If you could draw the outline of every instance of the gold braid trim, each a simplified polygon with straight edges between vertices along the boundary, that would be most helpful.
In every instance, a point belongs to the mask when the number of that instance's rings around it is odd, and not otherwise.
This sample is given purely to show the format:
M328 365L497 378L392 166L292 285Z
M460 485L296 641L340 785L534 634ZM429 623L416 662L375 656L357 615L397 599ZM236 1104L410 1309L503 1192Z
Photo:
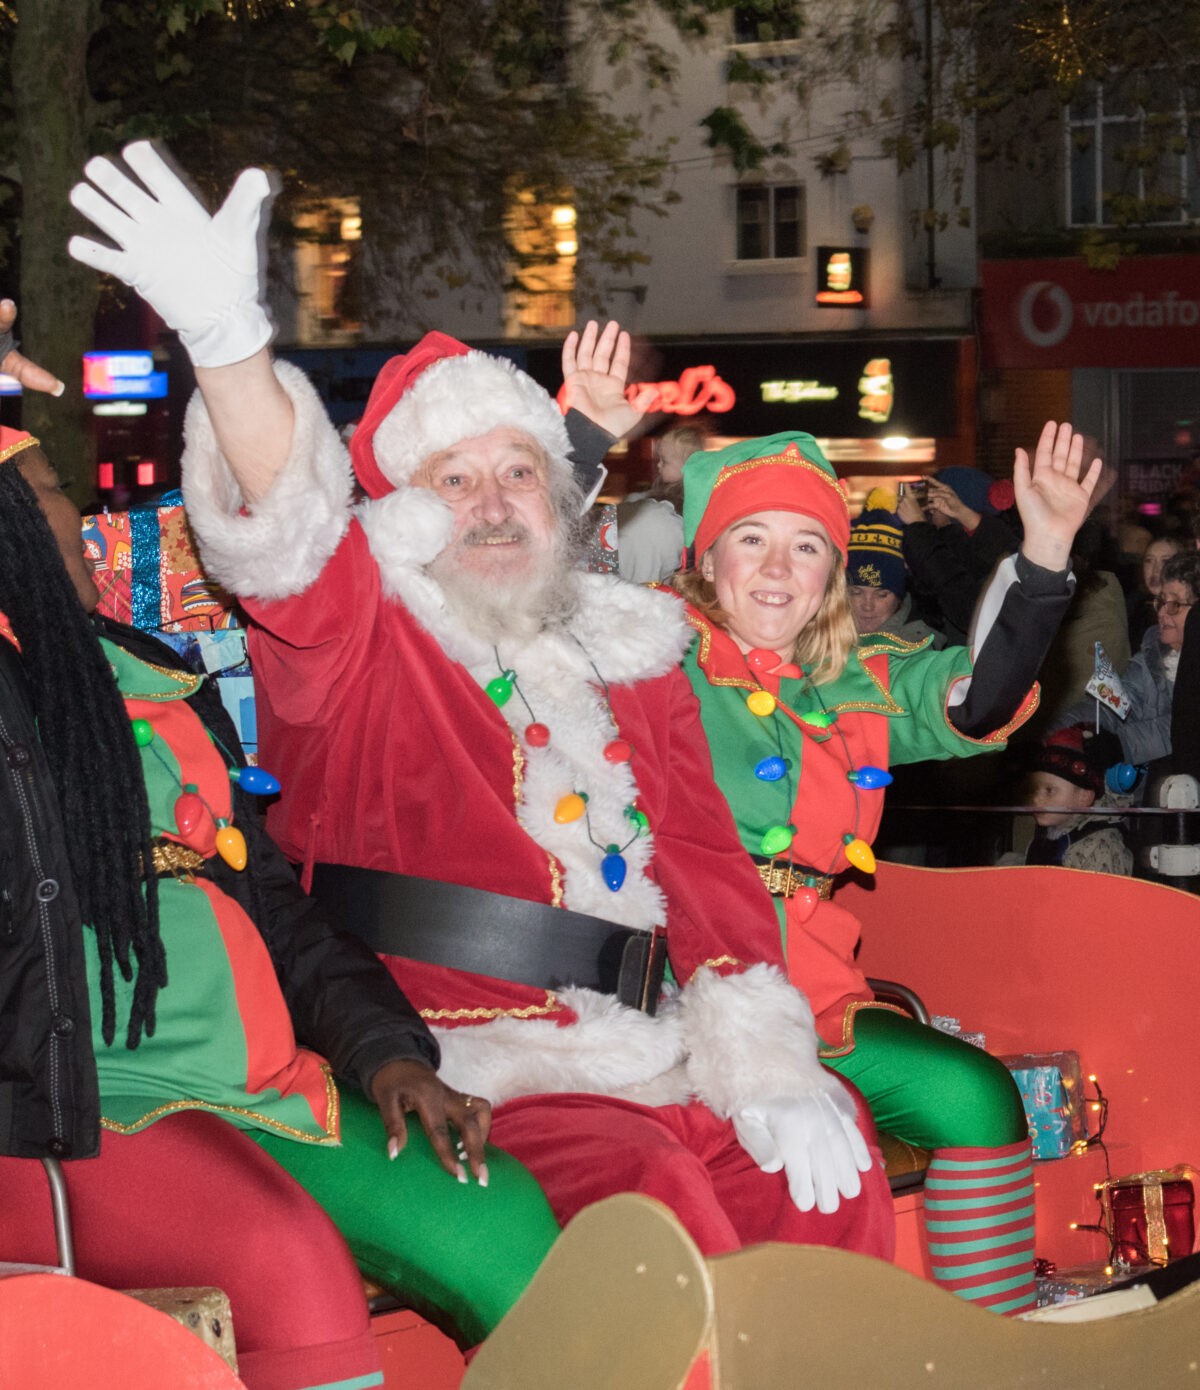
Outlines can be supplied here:
M872 682L883 699L883 703L877 704L860 701L849 701L827 706L827 713L853 712L873 712L887 714L905 714L909 712L896 702L889 689L866 663L863 658L884 654L869 651L859 653L859 664L861 669Z
M849 509L847 499L836 478L819 465L805 457L794 443L782 454L757 458L723 468L713 485L712 492L727 482L743 473L767 466L790 466L802 468L814 474L824 483L835 490L849 517Z
M854 1001L846 1007L842 1022L842 1039L840 1044L827 1044L822 1042L818 1049L818 1057L823 1058L831 1058L849 1055L854 1049L854 1019L859 1009L883 1009L911 1017L904 1008L876 1001Z
M19 453L33 447L40 447L40 440L32 435L25 439L19 440L0 451L0 464Z
M732 965L739 966L743 964L739 959L726 954L718 957L705 960L699 964L689 977L688 984L694 979L701 969L715 969L725 965Z
M1010 733L1023 724L1040 706L1041 684L1035 681L1029 692L1010 720L1005 725L982 738L974 738L962 732L950 721L948 704L943 706L943 716L947 724L958 738L970 743L985 747L1006 741ZM958 678L967 679L970 675Z
M513 749L513 787L514 815L518 811L523 799L523 782L526 758L520 743L515 733L510 731ZM547 851L551 890L551 907L562 907L564 895L562 868L553 854ZM439 1014L434 1016L460 1016ZM469 1012L466 1016L476 1016Z
M152 863L155 874L174 873L179 870L191 873L203 868L206 861L199 852L171 841L161 840L154 843L152 849Z
M551 881L551 905L555 907L562 907L564 894L562 872L561 866L554 855L547 851Z
M102 1116L100 1122L101 1128L122 1134L130 1134L171 1113L191 1109L231 1116L240 1116L256 1121L258 1126L301 1142L330 1147L339 1143L338 1128L340 1105L338 1091L328 1064L321 1062L321 1070L325 1079L327 1112L322 1137L317 1137L246 1107L219 1105L193 1099L178 1100L164 1104L148 1112L136 1121L126 1124Z
M141 664L160 675L177 683L181 689L165 693L143 693L128 691L121 691L122 699L152 702L166 702L188 697L196 692L203 683L205 678L186 671L175 670L138 659Z
M477 1019L488 1019L500 1017L509 1017L522 1018L550 1014L562 1007L553 992L547 991L545 1004L536 1004L514 1009L480 1007L469 1009L441 1009L419 1010L421 1017L426 1020Z

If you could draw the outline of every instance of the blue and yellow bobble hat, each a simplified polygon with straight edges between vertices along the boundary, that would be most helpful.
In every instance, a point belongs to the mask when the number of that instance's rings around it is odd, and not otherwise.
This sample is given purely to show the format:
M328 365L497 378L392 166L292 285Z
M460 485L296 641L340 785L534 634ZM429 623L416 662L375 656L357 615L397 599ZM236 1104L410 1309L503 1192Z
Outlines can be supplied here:
M906 571L903 553L903 532L894 513L895 497L882 488L874 488L868 495L865 508L851 528L847 559L847 583L851 586L887 589L901 599L906 593Z
M832 467L811 435L797 431L740 442L720 450L695 452L686 460L683 471L684 498L683 519L685 545L692 551L695 562L731 524L757 512L770 510L793 511L822 522L835 548L845 558L850 532L850 520L845 493Z

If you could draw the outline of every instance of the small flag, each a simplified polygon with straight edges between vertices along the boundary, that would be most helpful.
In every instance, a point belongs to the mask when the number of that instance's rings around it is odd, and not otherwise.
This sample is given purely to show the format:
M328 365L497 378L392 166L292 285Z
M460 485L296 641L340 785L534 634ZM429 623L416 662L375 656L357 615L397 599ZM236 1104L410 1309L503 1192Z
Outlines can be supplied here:
M1093 695L1097 701L1106 706L1120 719L1124 720L1130 708L1130 700L1124 691L1122 683L1101 643L1097 641L1095 645L1095 669L1094 674L1085 687L1087 693Z

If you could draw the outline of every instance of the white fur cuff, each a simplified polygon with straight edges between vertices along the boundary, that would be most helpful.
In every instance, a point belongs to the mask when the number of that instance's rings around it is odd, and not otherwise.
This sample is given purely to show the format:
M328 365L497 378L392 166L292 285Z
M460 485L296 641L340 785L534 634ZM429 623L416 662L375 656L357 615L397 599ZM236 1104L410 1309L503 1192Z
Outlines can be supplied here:
M776 967L758 964L737 975L722 976L702 968L681 994L684 1040L688 1050L688 1075L694 1094L720 1117L729 1119L748 1105L771 1097L796 1096L827 1088L828 1078L817 1057L818 1041L811 1009L806 999Z
M559 991L560 1001L577 1013L578 1022L560 1028L554 1021L502 1018L476 1026L433 1030L441 1049L440 1078L452 1088L486 1097L494 1106L522 1095L573 1092L617 1096L647 1104L681 1103L688 1098L679 1026L672 1016L653 1018L618 1003L615 998L579 988Z
M243 497L219 448L202 395L197 391L187 409L182 467L184 500L189 520L199 540L206 572L236 595L265 601L278 600L300 593L312 584L338 547L348 527L353 485L349 456L308 379L292 363L275 362L275 374L294 405L294 426L289 456L267 495L242 516Z

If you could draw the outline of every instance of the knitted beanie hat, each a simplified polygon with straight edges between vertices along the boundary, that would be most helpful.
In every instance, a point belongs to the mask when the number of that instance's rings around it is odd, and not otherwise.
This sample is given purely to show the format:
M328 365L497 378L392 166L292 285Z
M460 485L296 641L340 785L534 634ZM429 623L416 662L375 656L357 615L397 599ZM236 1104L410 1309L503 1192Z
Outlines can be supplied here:
M867 500L867 506L851 527L847 559L847 584L853 586L887 589L901 599L906 591L906 572L903 554L903 531L893 512L877 505L879 489L873 489Z
M1038 747L1033 756L1032 770L1045 772L1100 795L1105 789L1105 774L1109 766L1121 760L1120 745L1104 732L1098 734L1086 725L1072 725L1049 735Z
M989 495L994 480L980 469L961 465L952 465L938 470L933 476L940 482L951 488L970 509L981 514L994 514L997 509Z

